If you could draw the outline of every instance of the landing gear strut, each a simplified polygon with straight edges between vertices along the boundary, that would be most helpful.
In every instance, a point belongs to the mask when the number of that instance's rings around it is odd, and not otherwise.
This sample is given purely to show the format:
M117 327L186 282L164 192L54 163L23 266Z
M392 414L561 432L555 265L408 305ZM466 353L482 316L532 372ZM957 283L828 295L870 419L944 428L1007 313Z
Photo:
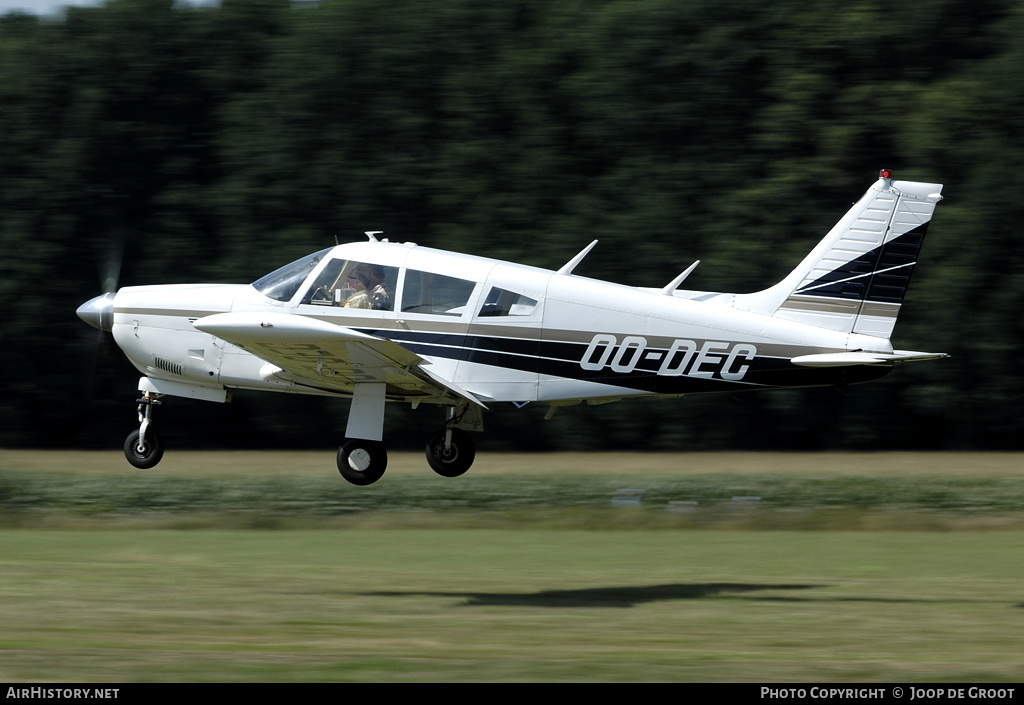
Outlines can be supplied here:
M159 399L161 395L145 392L142 398L138 400L138 408L140 428L130 433L124 442L124 450L125 456L129 463L139 469L148 469L157 465L162 458L164 450L162 442L152 425L152 407L160 403Z

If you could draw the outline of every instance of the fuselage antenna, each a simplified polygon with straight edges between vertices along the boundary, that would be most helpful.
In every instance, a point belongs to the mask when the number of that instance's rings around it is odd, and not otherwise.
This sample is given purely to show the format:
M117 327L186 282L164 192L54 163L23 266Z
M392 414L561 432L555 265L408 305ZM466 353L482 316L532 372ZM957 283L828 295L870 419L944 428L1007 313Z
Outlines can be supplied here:
M598 241L594 240L571 260L561 267L557 272L559 274L566 275L570 275L575 268L586 256L597 243Z

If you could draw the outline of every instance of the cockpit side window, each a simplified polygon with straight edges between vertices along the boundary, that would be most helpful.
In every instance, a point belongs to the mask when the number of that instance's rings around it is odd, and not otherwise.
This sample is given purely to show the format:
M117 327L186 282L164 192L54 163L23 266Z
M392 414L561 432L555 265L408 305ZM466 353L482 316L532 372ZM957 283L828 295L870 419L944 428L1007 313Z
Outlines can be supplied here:
M476 285L473 281L411 269L406 271L402 297L402 311L413 313L421 313L457 316L462 315Z
M496 287L492 287L484 301L478 314L482 317L489 316L528 316L532 314L538 304L537 300L515 292Z
M328 248L304 257L278 269L254 282L252 286L269 298L283 302L290 301L307 277L316 267L332 248Z
M338 306L357 309L394 310L394 286L398 277L398 268L390 267L349 260L338 259L329 262L311 283L300 303L327 306Z

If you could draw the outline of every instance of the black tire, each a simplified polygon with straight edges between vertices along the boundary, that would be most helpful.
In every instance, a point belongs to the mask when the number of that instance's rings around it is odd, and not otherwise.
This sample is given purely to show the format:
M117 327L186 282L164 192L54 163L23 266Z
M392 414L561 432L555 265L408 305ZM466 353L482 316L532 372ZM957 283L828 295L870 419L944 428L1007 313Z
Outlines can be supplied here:
M382 442L359 439L348 439L338 450L337 463L340 474L349 482L355 485L362 486L373 484L383 476L387 466L387 452Z
M124 444L124 454L129 463L138 469L150 469L159 463L162 458L164 451L163 444L153 428L148 427L145 442L141 448L139 444L140 430L134 430L127 437Z
M426 446L426 456L428 464L438 474L442 476L452 478L461 476L470 468L475 459L475 445L470 435L460 429L453 429L450 448L446 451L444 447L445 437L445 429L441 429L431 436Z

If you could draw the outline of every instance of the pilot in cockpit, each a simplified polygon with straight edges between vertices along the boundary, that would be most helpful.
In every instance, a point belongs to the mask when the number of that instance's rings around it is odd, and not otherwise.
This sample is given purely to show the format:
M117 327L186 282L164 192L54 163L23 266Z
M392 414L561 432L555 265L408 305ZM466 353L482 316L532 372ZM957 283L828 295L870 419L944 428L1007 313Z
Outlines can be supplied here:
M345 285L345 291L347 298L343 306L347 308L371 308L372 304L369 290L371 279L364 267L357 267L348 276Z
M377 265L338 259L330 262L311 284L302 303L391 311L394 306L394 296L393 289L388 281L390 268Z

